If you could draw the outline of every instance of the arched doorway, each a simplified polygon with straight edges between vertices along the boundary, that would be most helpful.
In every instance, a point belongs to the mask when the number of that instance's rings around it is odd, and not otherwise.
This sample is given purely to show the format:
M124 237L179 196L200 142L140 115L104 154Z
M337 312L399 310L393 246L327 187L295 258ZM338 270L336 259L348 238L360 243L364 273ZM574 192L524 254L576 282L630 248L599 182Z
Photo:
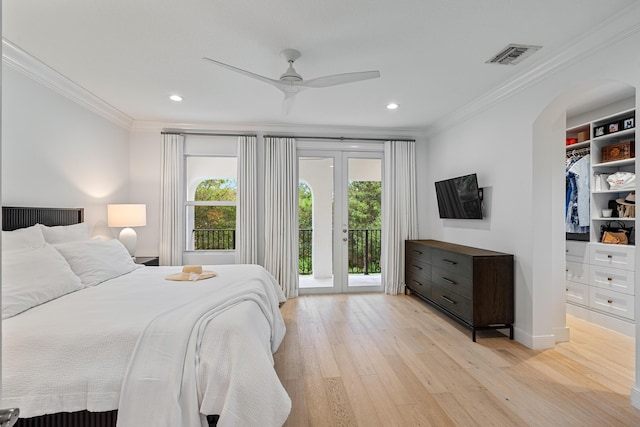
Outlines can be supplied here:
M566 325L565 280L565 225L563 212L565 208L565 147L563 143L568 118L614 102L625 97L635 97L636 88L622 82L608 81L594 81L570 89L557 96L539 115L533 125L533 219L533 267L535 288L532 292L532 315L535 335L541 331L553 331L549 339L557 342L569 340L569 331ZM638 370L638 327L635 331L636 347L636 385L639 381ZM632 401L637 408L640 404L640 396L635 388L632 392ZM639 265L640 251L635 250L635 264ZM636 291L635 306L640 306L640 294ZM636 289L640 289L638 285L639 274L636 274ZM638 105L635 100L634 108Z

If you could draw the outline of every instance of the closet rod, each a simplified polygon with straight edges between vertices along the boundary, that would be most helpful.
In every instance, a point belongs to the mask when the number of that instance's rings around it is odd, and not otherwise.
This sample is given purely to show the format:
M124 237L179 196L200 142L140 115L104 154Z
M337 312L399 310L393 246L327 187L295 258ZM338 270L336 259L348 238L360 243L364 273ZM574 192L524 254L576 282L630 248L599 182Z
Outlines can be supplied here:
M370 138L364 137L360 138L356 137L330 137L308 136L299 136L277 135L264 135L264 138L282 138L305 139L328 140L351 141L379 141L383 142L388 141L392 141L415 142L415 139L408 139L386 138Z
M193 130L171 129L163 129L160 134L174 134L189 135L212 136L239 136L256 137L256 134L244 133L222 133L203 130Z

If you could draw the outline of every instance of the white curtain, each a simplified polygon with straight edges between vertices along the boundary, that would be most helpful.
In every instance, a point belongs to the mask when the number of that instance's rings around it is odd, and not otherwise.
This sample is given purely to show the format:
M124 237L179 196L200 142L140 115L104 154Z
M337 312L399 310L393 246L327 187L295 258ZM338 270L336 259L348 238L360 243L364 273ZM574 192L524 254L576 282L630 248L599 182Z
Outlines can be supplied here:
M236 263L241 264L255 264L258 262L257 257L257 138L253 136L243 136L238 138L237 194L236 239Z
M404 256L405 240L417 238L417 218L415 164L415 141L385 141L384 146L384 187L382 205L382 220L383 226L381 266L382 270L382 284L386 294L396 295L405 291Z
M183 190L181 186L181 181L183 165L184 136L176 134L164 134L162 145L162 159L160 209L160 230L159 265L183 265L182 257L184 234L182 227L184 209L182 200Z
M275 278L281 286L287 298L297 297L299 285L298 268L298 191L296 142L291 138L265 138L265 267Z

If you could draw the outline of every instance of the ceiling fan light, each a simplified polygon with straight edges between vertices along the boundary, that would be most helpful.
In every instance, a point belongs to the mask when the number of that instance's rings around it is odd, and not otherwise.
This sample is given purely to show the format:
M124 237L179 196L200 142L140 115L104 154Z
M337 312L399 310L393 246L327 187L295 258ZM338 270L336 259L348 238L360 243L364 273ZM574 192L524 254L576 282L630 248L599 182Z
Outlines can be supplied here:
M181 96L174 94L169 96L169 99L175 102L179 102L182 101L183 98Z
M394 110L398 108L399 105L395 103L391 102L393 103L389 103L386 108L390 110Z

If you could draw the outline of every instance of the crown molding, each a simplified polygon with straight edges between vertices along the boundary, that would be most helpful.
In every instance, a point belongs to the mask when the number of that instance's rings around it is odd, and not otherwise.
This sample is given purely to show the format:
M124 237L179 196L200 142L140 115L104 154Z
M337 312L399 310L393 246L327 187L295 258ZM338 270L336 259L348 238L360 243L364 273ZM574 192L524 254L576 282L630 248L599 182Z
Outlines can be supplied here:
M613 45L640 32L640 2L634 2L633 4L617 12L598 25L590 29L587 34L582 35L557 49L541 57L535 65L518 74L510 80L468 103L439 120L435 125L429 126L426 130L426 137L432 136L449 129L462 122L484 111L514 95L540 82L565 68L590 55L600 50Z
M133 123L133 119L79 85L59 73L3 37L2 42L2 59L3 63L44 86L62 95L85 108L126 129L130 129Z

